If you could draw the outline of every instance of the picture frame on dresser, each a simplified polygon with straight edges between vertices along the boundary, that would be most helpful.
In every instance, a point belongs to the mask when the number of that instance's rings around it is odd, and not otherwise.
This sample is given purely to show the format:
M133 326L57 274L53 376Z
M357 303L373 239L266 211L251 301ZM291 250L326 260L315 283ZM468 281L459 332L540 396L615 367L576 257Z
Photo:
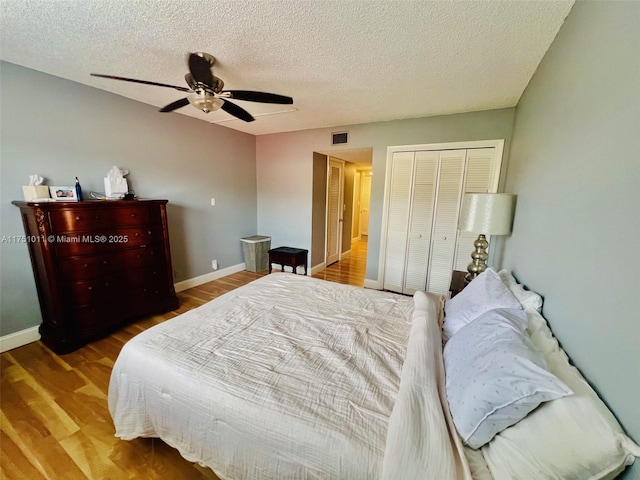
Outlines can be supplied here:
M74 187L66 186L49 186L50 195L53 200L58 201L78 201L76 190Z

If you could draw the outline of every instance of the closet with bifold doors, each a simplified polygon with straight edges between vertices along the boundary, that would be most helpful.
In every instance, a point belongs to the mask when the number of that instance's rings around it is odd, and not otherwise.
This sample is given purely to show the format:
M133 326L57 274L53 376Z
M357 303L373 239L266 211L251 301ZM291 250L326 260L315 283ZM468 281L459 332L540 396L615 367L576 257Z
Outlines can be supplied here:
M458 219L464 193L493 193L497 191L504 143L503 140L449 144L388 147L381 243L381 258L383 289L406 294L413 294L417 289L445 295L448 291L453 270L466 270L477 233L458 232Z

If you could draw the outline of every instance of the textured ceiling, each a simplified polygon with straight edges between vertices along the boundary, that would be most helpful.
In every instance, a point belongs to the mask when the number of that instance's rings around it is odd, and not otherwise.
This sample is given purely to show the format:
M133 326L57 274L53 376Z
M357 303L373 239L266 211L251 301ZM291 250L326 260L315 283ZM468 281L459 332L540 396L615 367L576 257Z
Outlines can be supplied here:
M219 110L206 115L189 105L172 114L185 114L256 135L286 131L466 112L514 106L571 8L573 1L535 1L303 0L1 0L1 59L160 107L185 96L176 90L89 77L90 71L184 86L185 53L204 50L218 58L213 72L225 81L225 88L258 90L293 96L294 105L269 105L247 102L236 102L255 116L257 121L247 124Z

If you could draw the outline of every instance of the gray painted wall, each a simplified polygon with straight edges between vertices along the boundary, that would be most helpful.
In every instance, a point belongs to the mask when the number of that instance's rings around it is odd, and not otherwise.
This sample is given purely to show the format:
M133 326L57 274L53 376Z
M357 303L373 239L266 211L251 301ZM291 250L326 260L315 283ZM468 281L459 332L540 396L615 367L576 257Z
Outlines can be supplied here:
M331 131L349 130L349 148L373 147L372 164L372 181L366 279L378 280L378 269L387 150L388 146L500 139L505 139L505 153L502 167L503 173L507 165L515 108L503 109L435 117L411 119L264 135L257 137L258 215L258 229L274 237L272 244L310 248L312 227L313 151L328 152L341 149L331 146Z
M211 259L217 259L221 269L242 263L240 237L256 234L257 220L255 145L254 136L175 113L161 115L156 108L103 91L3 62L0 69L1 78L0 223L0 236L23 235L19 210L9 202L22 198L21 185L28 183L28 175L36 173L44 176L50 185L72 185L76 175L80 178L86 197L91 190L104 192L103 177L113 164L130 170L129 183L140 197L169 199L168 213L173 264L176 282L211 272ZM40 324L41 318L26 244L5 243L0 244L0 334L5 335ZM210 207L210 197L215 197L217 206Z
M616 414L629 434L638 442L640 438L640 317L638 311L639 282L636 268L640 228L640 2L585 2L579 1L575 5L526 90L517 108L506 190L519 194L512 236L505 242L504 265L532 289L544 295L544 314L568 354ZM640 478L637 462L628 478Z

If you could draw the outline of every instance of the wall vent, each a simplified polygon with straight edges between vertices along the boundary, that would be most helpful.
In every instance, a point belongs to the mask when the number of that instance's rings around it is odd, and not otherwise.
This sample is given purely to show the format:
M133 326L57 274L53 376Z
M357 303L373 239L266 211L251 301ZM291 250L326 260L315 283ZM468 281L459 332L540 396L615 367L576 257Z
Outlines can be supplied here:
M332 133L332 145L347 144L348 144L348 132L336 132Z

